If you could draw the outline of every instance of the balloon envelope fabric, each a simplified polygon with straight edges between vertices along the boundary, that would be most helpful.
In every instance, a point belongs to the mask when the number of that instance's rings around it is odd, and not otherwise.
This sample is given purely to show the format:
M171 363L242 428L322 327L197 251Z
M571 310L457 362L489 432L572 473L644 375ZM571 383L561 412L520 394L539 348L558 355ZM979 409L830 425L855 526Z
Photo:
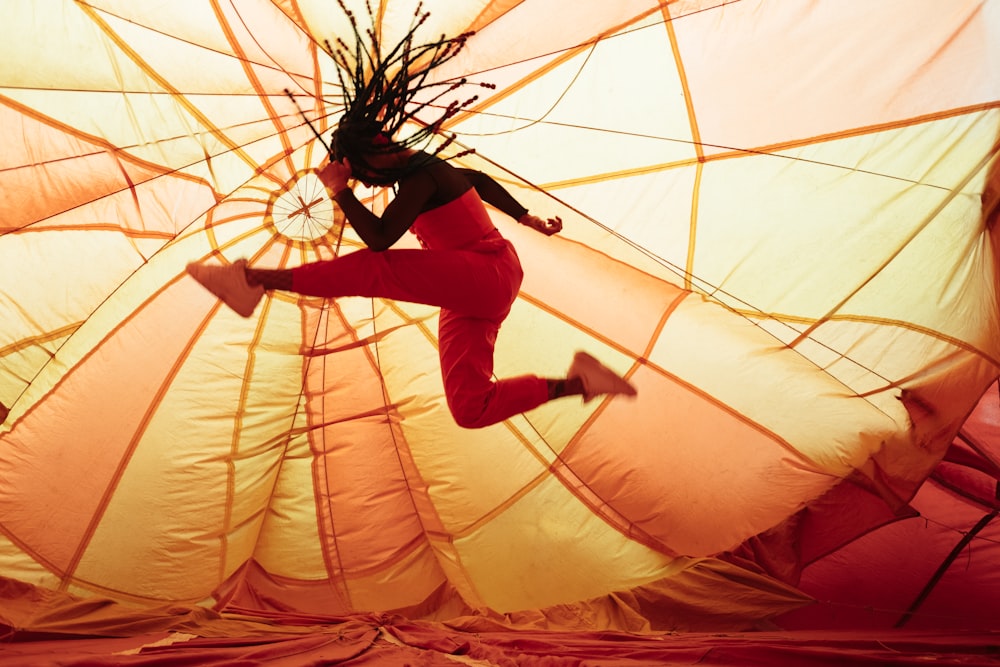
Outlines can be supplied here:
M549 239L491 210L496 225L516 246L527 277L497 343L495 374L563 377L576 349L586 349L636 384L638 398L562 399L483 430L456 427L445 404L438 365L436 309L383 299L322 299L270 292L249 320L236 316L185 274L189 261L291 267L352 252L363 245L315 174L327 151L304 118L328 137L342 110L339 80L323 41L351 35L345 14L326 0L186 0L167 4L47 0L5 5L0 73L0 402L8 412L0 428L0 575L35 585L147 607L175 603L244 611L340 614L391 612L428 620L480 614L592 627L741 628L790 612L831 591L845 546L997 479L996 432L980 428L973 477L940 473L944 491L921 490L998 374L997 155L1000 126L1000 2L821 1L432 2L421 35L474 33L459 56L431 75L495 84L446 125L466 154L455 163L488 172L538 216L562 216L565 231ZM396 44L412 23L417 3L390 0L372 5L372 23L383 44ZM977 561L998 555L987 529L963 545ZM378 214L392 199L392 191L357 186L357 195ZM969 530L968 521L945 511L941 545ZM996 514L997 497L975 492L975 507ZM975 619L990 603L969 601L968 616Z

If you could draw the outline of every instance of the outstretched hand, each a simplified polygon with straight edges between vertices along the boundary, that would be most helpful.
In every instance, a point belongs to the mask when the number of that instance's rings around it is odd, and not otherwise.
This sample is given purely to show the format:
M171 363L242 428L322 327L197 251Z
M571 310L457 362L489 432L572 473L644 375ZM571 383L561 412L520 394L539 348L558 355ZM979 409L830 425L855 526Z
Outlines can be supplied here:
M532 228L548 236L554 235L563 229L563 225L561 218L557 216L546 220L529 213L525 213L518 221L519 223Z
M318 177L330 191L334 195L347 188L348 188L348 182L352 174L351 166L346 157L341 161L330 160L322 164L317 174Z

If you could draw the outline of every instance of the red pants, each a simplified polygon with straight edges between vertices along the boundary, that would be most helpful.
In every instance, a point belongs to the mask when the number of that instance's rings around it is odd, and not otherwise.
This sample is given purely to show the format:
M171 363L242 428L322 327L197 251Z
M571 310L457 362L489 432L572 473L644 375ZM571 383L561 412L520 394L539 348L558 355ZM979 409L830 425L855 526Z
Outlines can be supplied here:
M466 428L477 428L493 424L536 407L548 400L547 382L534 374L493 381L493 352L500 325L509 312L524 275L512 244L497 235L463 250L397 249L375 252L365 249L328 261L313 263L293 269L293 291L300 294L325 297L356 296L385 298L440 307L439 352L445 393L449 407L457 424Z

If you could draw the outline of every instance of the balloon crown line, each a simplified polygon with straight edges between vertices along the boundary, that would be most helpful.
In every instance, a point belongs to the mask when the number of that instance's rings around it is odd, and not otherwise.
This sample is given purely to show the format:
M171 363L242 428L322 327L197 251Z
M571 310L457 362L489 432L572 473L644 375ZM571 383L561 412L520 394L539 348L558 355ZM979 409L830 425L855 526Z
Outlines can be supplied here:
M495 90L495 84L469 81L466 77L441 81L428 80L431 72L458 56L475 33L468 31L450 38L443 34L438 38L424 43L416 41L416 34L430 17L430 11L424 11L422 1L417 5L409 29L399 42L386 50L375 29L376 21L370 2L365 2L370 26L362 30L356 15L341 0L337 3L349 21L355 44L351 46L338 36L333 44L328 40L324 41L326 52L334 61L342 93L344 111L328 144L299 107L299 112L333 159L351 158L352 164L372 172L379 171L364 163L364 153L395 152L405 148L425 149L436 136L445 135L445 139L430 154L436 158L456 140L456 134L446 135L443 129L447 122L479 99L478 93L463 100L453 99L445 104L443 99L468 85ZM415 129L403 137L397 136L406 125ZM476 151L468 148L450 157L456 158ZM294 95L286 88L285 94L295 103ZM426 120L428 112L432 112L432 119Z

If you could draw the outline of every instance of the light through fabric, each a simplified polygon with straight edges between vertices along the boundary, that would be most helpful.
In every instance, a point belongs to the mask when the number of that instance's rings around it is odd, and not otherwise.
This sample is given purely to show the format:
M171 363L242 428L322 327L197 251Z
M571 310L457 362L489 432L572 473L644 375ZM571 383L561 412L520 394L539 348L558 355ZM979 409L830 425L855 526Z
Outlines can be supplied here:
M460 55L432 74L443 81L465 77L496 85L447 122L459 165L488 172L538 216L562 216L566 229L549 239L491 210L496 226L516 247L527 276L496 344L495 374L562 377L577 348L593 353L637 386L638 399L559 400L486 429L461 429L449 415L440 382L435 309L382 299L322 299L270 292L249 320L234 315L184 273L191 260L289 268L363 247L315 173L326 151L302 116L328 137L342 109L338 78L323 41L351 34L342 12L329 0L184 0L160 4L110 0L46 0L6 4L0 30L0 402L8 412L0 427L0 575L47 588L141 605L202 604L223 609L338 614L389 612L437 620L478 613L630 629L748 627L763 621L871 624L968 622L997 612L999 581L982 565L997 559L999 441L990 406L1000 365L996 214L1000 180L1000 3L995 0L775 2L764 0L428 2L427 37L475 31ZM416 2L373 2L374 31L393 45L410 26ZM892 590L856 584L859 569L890 574L908 557L914 576ZM377 213L391 201L392 191L357 187L357 194ZM974 566L948 574L958 554ZM835 611L879 608L866 616ZM966 594L940 593L951 582Z

